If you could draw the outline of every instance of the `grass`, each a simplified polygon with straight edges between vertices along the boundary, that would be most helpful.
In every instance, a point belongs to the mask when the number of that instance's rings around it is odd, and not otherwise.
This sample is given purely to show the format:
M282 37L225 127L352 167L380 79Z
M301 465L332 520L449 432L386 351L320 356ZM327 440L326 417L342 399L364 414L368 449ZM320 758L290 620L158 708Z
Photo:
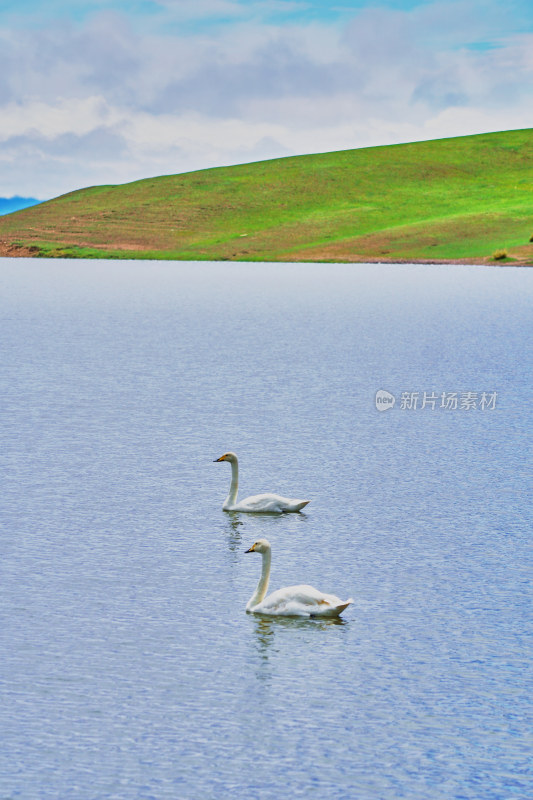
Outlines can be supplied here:
M522 130L295 157L142 180L125 185L90 187L0 218L0 253L54 257L313 261L345 261L458 260L493 263L495 251L506 250L505 262L533 264L533 244L530 240L533 215L533 129Z

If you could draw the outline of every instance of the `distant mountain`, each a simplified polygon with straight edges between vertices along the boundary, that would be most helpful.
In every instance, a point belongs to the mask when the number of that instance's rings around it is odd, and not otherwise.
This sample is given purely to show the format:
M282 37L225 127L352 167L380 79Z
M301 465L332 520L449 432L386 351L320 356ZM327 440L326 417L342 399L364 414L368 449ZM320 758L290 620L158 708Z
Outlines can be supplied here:
M39 204L41 202L39 199L16 196L9 198L0 198L0 215L8 214L18 210Z

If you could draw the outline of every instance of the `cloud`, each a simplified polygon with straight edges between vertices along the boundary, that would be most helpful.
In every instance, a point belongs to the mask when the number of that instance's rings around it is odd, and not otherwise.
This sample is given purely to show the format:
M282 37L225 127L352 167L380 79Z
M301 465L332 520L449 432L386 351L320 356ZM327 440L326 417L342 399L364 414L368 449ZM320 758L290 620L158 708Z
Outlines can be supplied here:
M78 134L71 132L61 133L52 137L45 137L41 132L33 130L28 133L11 137L2 142L4 157L11 152L15 156L26 160L34 158L53 160L65 160L73 162L83 159L94 159L96 154L99 160L103 162L113 161L127 155L128 148L124 137L117 133L102 126L94 128L85 134Z
M533 34L503 27L500 4L473 2L424 4L409 11L367 7L346 23L270 24L241 20L217 30L156 33L153 25L142 35L131 16L107 10L78 23L69 19L42 29L0 29L0 195L27 194L45 198L88 184L121 182L147 176L286 155L532 126ZM243 4L230 0L206 0L200 10L239 11ZM159 0L165 14L186 14L187 3ZM277 3L251 3L256 9L267 6L273 14Z

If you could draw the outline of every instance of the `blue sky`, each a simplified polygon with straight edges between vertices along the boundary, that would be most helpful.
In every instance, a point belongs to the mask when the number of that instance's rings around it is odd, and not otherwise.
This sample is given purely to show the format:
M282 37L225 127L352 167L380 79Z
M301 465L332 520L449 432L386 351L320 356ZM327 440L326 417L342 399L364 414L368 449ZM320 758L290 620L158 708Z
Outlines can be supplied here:
M327 22L336 22L352 18L361 9L372 7L403 11L410 11L418 7L434 5L433 0L383 0L373 3L362 0L278 0L215 0L211 2L172 0L98 0L70 2L63 0L49 0L45 3L40 0L5 0L2 4L2 14L20 26L31 26L62 18L82 23L98 12L111 10L122 13L144 25L148 20L157 24L170 16L201 20L203 25L218 24L222 21L230 23L238 19L257 19L282 24L289 20L306 24L311 20ZM531 30L531 0L506 0L502 9L509 20L509 29L517 31ZM475 4L481 13L494 10L491 3L481 2Z
M533 126L533 5L530 0L382 0L376 3L357 0L105 0L66 2L61 0L3 0L0 10L0 196L20 195L47 198L87 185L123 182L143 177L294 154L324 151Z

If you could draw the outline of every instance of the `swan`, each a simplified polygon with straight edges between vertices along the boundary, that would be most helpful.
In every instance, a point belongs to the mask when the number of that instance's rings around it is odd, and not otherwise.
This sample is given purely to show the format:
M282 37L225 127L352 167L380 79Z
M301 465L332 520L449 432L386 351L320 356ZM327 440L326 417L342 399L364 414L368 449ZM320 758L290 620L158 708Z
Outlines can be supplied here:
M254 513L279 513L298 512L311 501L287 498L274 494L269 493L251 496L237 503L238 485L238 460L236 454L232 452L227 452L219 458L215 459L213 463L228 461L231 465L232 471L232 475L229 494L224 502L223 507L223 511L236 511Z
M257 552L262 555L262 571L257 587L246 607L246 612L274 616L325 617L338 617L347 606L353 602L353 598L343 601L335 595L322 593L310 585L299 585L282 588L265 597L268 588L271 562L271 546L268 540L259 538L245 553Z

